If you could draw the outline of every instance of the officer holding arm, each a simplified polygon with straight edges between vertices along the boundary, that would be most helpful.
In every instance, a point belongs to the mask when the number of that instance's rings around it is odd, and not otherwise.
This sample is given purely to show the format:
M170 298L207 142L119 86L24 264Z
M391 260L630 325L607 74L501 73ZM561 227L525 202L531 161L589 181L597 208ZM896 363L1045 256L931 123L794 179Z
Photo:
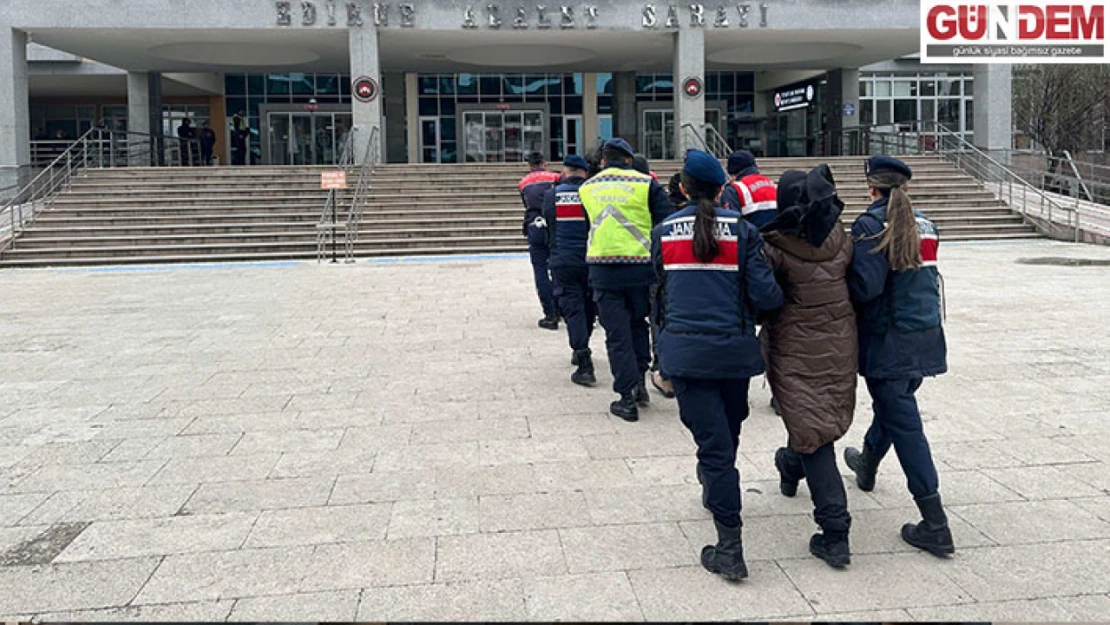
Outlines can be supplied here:
M518 186L525 211L523 225L523 232L528 241L530 258L533 270L535 286L543 311L544 316L538 323L539 327L551 330L558 330L558 313L553 284L549 272L549 256L547 224L542 215L544 196L547 191L554 187L559 178L559 174L547 170L547 164L542 153L534 152L527 157L531 171L520 181Z

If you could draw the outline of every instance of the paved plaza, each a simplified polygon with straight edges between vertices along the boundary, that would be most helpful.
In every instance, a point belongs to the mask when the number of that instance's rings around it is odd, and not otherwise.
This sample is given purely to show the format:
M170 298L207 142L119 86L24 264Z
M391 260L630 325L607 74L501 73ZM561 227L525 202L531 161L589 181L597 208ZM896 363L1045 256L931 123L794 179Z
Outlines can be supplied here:
M733 586L702 570L697 555L714 533L694 476L693 446L672 402L656 396L634 425L607 416L611 380L598 334L599 387L574 387L565 334L541 331L528 261L520 257L319 265L304 262L255 265L0 271L0 615L9 620L279 620L556 619L599 620L1106 620L1110 605L1110 266L1022 264L1021 259L1054 257L1110 260L1110 249L1041 241L942 245L951 373L928 381L919 395L959 553L948 561L915 552L899 539L900 524L918 519L893 453L882 467L875 491L863 494L847 479L853 524L851 568L836 572L806 553L813 524L806 486L794 500L780 496L771 454L786 438L761 379L752 380L752 413L740 439L748 581ZM858 445L871 415L862 384L855 424L842 444Z

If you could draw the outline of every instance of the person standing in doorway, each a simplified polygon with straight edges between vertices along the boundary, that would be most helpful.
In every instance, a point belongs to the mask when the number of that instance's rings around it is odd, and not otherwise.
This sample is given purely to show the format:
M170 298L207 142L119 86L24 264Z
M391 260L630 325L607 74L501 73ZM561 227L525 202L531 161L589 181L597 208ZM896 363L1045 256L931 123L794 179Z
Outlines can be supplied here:
M191 118L184 118L177 130L177 135L179 139L179 143L182 166L194 166L198 155L197 144L197 129L193 127Z
M527 161L531 171L519 182L518 186L524 208L523 234L527 238L535 285L544 316L538 323L539 327L550 330L557 330L559 317L549 265L550 253L548 242L547 223L543 216L543 204L545 194L554 187L560 178L559 174L548 170L544 155L538 152L532 152L528 157Z
M939 480L914 394L925 378L946 373L946 343L942 323L939 276L937 266L938 232L934 224L913 208L906 186L912 175L910 166L890 156L874 156L867 161L865 173L872 203L851 228L856 247L847 280L852 299L856 305L859 337L859 368L873 401L874 417L861 450L847 447L844 460L856 475L857 484L864 492L873 490L879 464L893 445L923 521L904 525L900 534L905 542L938 556L953 554L955 547L939 493Z
M249 161L249 145L250 127L244 110L239 110L233 117L231 123L232 155L232 163L235 165L246 165Z
M650 400L645 384L645 373L650 369L651 353L648 317L650 310L650 287L656 280L651 261L651 229L674 211L664 188L650 177L632 169L633 149L625 139L615 138L603 144L601 172L581 185L579 193L590 227L586 255L590 283L598 309L599 319L606 332L606 347L614 380L613 389L620 397L610 405L610 413L626 421L638 421L638 406L647 406Z
M736 465L741 425L749 414L748 393L750 378L763 372L764 365L755 331L755 315L781 307L784 297L763 255L763 244L758 231L735 212L721 209L716 201L727 178L717 159L704 151L689 150L683 168L683 190L691 202L652 231L652 258L666 302L659 344L661 369L674 385L682 423L689 429L697 446L697 477L703 488L702 504L713 514L718 543L702 548L701 563L708 570L733 582L748 577L748 571L743 557L740 478Z
M201 157L201 164L207 166L212 165L214 149L217 139L215 131L210 127L210 123L207 120L202 123L202 127L199 133L199 137Z

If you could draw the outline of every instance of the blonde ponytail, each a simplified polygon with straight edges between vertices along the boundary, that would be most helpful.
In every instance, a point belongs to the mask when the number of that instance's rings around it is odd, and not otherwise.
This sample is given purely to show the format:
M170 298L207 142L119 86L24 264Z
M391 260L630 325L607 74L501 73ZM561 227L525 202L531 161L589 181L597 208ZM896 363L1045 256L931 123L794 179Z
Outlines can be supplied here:
M886 254L892 270L903 271L919 269L922 265L920 236L911 200L902 188L908 178L896 173L882 173L868 177L868 185L889 199L886 214L886 226L880 237L879 243L875 250Z

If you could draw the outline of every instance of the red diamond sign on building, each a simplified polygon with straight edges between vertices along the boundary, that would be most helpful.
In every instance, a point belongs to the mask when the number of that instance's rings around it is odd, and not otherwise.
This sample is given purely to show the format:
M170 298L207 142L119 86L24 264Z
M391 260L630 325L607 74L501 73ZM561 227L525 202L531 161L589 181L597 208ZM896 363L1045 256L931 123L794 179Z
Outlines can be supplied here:
M378 83L372 78L367 76L363 76L356 79L353 83L352 88L352 92L355 98L363 102L371 102L378 96Z
M692 98L695 98L701 95L703 88L702 81L696 77L688 77L683 82L682 88L685 95Z

